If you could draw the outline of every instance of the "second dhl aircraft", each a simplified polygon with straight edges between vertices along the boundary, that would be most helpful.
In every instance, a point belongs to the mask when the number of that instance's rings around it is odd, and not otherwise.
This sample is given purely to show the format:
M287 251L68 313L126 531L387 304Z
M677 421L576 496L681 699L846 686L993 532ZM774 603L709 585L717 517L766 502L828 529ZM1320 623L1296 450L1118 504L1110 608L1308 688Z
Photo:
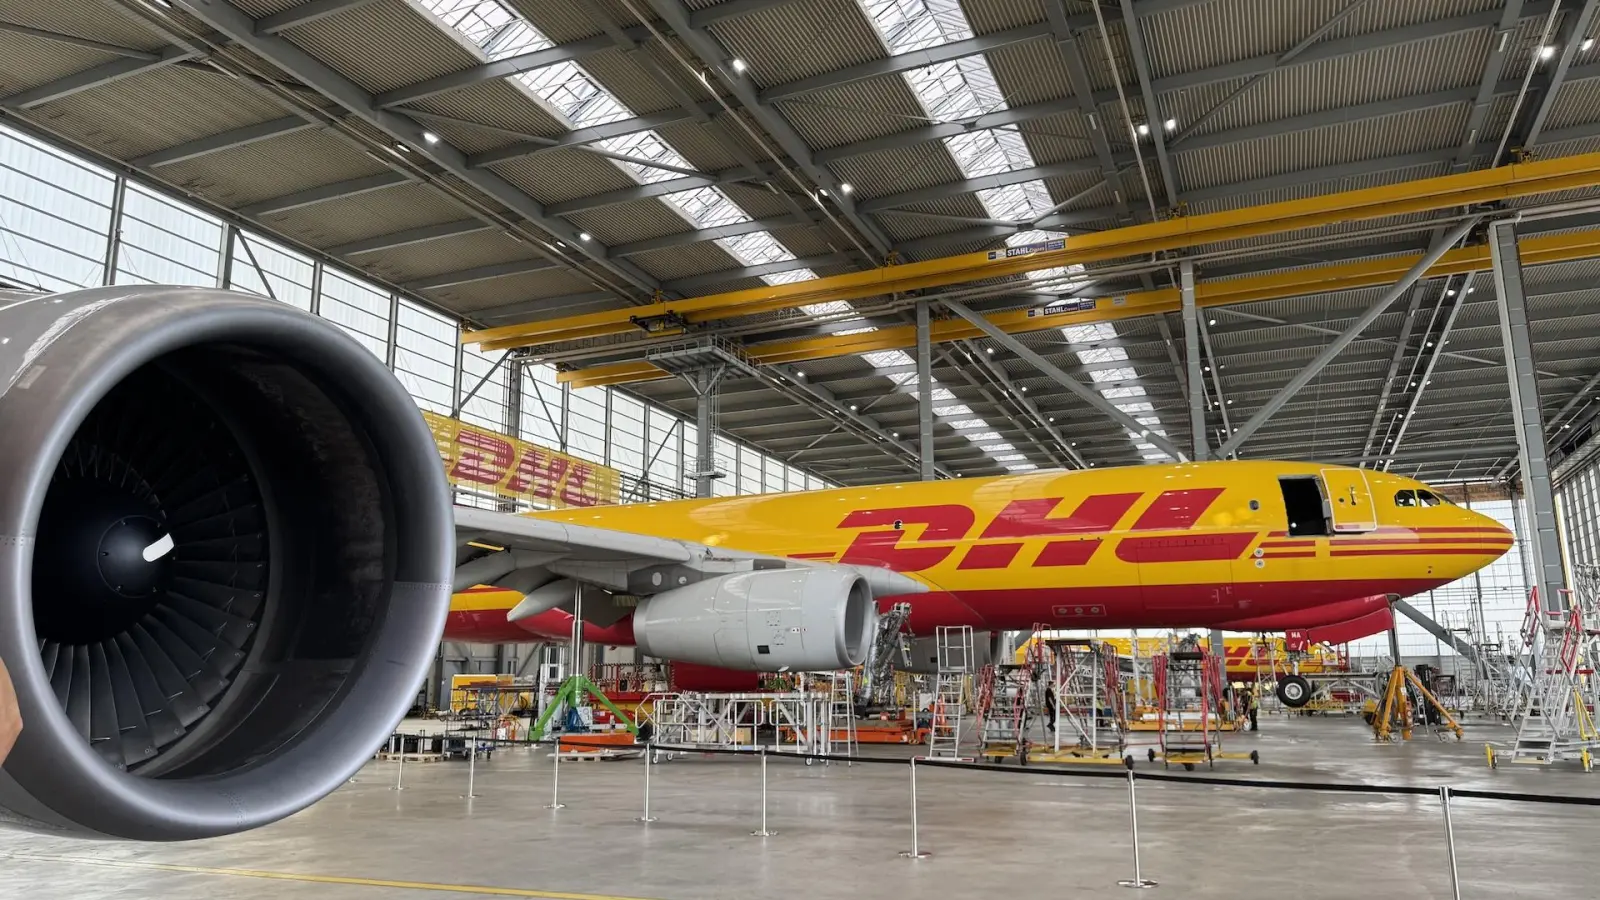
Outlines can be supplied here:
M927 592L877 598L881 609L902 601L912 605L908 629L925 636L941 625L971 625L974 629L1212 627L1241 631L1285 631L1351 622L1386 608L1388 598L1414 595L1461 578L1491 563L1512 546L1512 534L1496 521L1455 505L1420 481L1373 470L1290 462L1224 461L1085 470L538 512L536 518L791 558L887 567L926 585ZM446 631L447 640L497 642L564 639L571 634L572 614L557 608L515 620L507 618L522 595L490 585L456 594ZM633 644L631 618L606 627L586 624L586 640L613 645Z

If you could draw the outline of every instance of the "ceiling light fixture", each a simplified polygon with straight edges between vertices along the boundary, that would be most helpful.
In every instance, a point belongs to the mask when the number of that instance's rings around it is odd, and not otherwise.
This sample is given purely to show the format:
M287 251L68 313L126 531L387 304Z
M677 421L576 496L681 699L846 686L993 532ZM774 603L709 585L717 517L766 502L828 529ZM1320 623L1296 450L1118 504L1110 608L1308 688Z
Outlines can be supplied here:
M850 195L853 191L853 185L848 182L842 182L839 186L840 192L845 195Z
M590 241L592 237L589 233L585 232L580 232L578 236L581 241L586 242Z
M1165 129L1170 132L1176 130L1178 125L1176 118L1170 118L1164 121L1164 125Z
M430 145L435 144L439 141L439 136L431 131L423 131L423 140Z
M748 70L748 64L741 58L736 57L731 60L731 65L734 71L741 74Z

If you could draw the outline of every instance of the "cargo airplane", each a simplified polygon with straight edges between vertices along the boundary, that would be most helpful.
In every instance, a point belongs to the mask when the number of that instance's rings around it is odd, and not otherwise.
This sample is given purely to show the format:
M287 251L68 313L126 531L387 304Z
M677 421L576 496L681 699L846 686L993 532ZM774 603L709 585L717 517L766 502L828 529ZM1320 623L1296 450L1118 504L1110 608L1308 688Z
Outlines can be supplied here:
M1453 581L1489 564L1512 546L1512 533L1490 518L1455 505L1420 481L1373 470L1288 462L1225 461L1072 471L562 510L515 516L458 508L457 533L461 554L446 639L484 643L563 639L571 633L574 592L582 589L586 640L637 647L652 657L750 671L817 670L860 664L870 643L876 612L898 603L910 604L909 631L926 637L943 624L977 629L1203 627L1271 632L1353 622L1386 610L1388 598L1413 595Z

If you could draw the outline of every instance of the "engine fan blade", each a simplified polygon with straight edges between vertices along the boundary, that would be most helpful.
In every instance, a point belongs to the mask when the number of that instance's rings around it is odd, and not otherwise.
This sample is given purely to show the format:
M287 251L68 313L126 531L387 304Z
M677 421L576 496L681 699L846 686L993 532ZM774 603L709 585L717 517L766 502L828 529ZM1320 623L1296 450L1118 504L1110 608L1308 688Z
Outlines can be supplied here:
M72 657L71 676L65 706L68 719L86 741L90 741L92 733L90 717L91 696L90 685L91 674L88 648L82 645L71 647Z
M168 705L182 726L186 728L207 713L210 707L185 675L181 666L146 627L141 624L132 627L129 633L136 652L126 653L131 664L136 659L143 661L149 669ZM198 668L204 665L195 656L193 661ZM194 656L189 650L187 656Z
M107 640L100 643L99 648L105 659L112 690L119 737L117 749L124 767L136 764L156 755L157 750L153 733L122 654L114 640Z
M186 734L186 728L175 712L176 703L162 692L158 681L143 653L128 633L116 636L113 669L117 668L115 660L120 660L126 673L137 704L147 725L152 743L158 750ZM108 658L113 658L113 651L108 647Z
M170 590L164 595L163 604L202 628L209 634L219 638L235 649L243 648L253 634L256 626L255 622L229 613L185 595Z
M218 672L194 649L169 626L168 622L175 618L171 614L158 618L161 612L159 607L155 614L146 617L142 623L182 674L182 678L194 691L197 698L207 704L220 695L227 685L226 679ZM209 639L213 646L221 646L215 639ZM206 640L202 630L202 642Z
M121 749L120 724L110 666L101 642L85 647L89 659L90 711L90 746L110 763L120 768L125 768Z

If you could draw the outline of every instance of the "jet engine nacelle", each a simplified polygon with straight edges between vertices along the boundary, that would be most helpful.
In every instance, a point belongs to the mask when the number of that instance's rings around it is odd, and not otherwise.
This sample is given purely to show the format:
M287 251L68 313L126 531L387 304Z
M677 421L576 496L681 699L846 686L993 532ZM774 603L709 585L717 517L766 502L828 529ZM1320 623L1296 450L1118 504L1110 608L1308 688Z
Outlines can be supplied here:
M937 636L917 637L909 641L907 654L909 665L902 667L898 658L895 662L896 667L913 674L936 674L938 670ZM973 635L973 657L967 670L975 672L983 666L1000 661L1003 637L1002 632L974 630Z
M806 567L760 570L719 576L641 599L633 618L633 633L640 651L649 656L745 671L824 671L852 667L864 662L875 634L876 610L870 589L862 575L840 568Z
M99 288L57 295L0 295L0 652L18 692L25 728L0 773L0 823L71 835L149 840L195 839L243 831L292 815L342 785L373 753L405 714L436 650L448 609L455 550L451 501L435 444L415 404L382 362L331 323L274 301L219 290L143 286Z

